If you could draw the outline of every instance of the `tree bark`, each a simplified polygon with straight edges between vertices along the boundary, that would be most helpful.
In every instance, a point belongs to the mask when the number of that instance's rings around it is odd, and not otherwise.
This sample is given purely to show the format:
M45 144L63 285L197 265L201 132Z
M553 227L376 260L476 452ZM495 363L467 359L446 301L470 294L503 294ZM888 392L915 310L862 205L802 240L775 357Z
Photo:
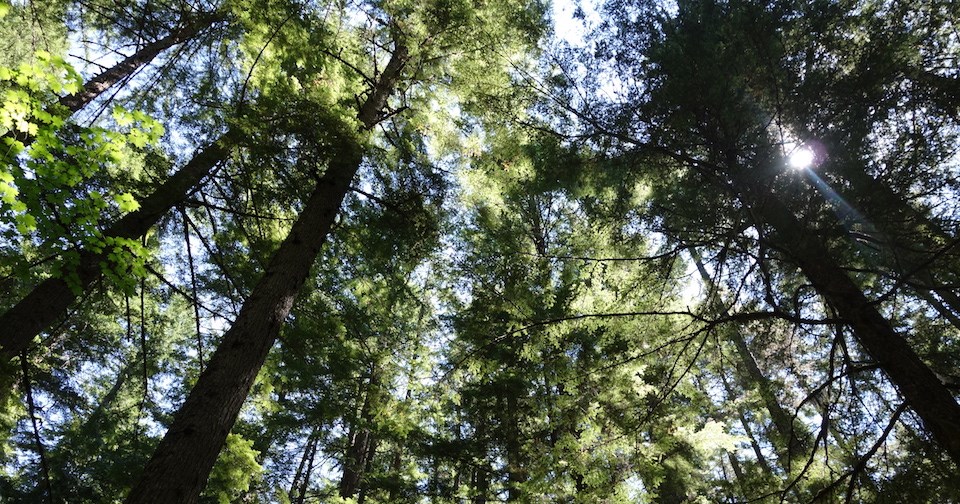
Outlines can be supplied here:
M371 436L371 437L367 444L367 450L364 462L363 475L371 474L373 459L378 448L379 442L378 438ZM369 485L360 485L358 494L357 503L362 504L366 503L366 498L370 491Z
M165 213L185 199L191 190L203 180L217 164L226 158L235 134L230 131L217 141L201 150L197 155L149 196L141 200L139 209L124 216L103 232L104 237L137 238L145 234ZM28 348L34 338L63 316L78 296L63 277L50 277L40 283L19 302L0 316L0 325L4 330L0 335L0 359L8 360ZM79 263L75 270L81 291L88 289L92 284L101 278L102 270L100 263L106 260L109 250L98 253L87 249L79 249Z
M263 275L244 304L234 324L226 333L168 430L125 502L129 504L193 503L197 501L226 438L233 426L250 389L293 305L294 300L326 238L362 159L362 151L353 133L343 134L341 144L290 231L269 263ZM391 58L358 115L364 128L371 129L379 120L381 111L399 79L408 57L407 48L399 41Z
M489 421L483 405L478 403L475 417L472 421L474 429L472 443L476 448L476 452L465 458L465 465L470 468L470 487L469 491L471 504L486 504L489 497L493 469L489 461L489 441L488 436L489 430L488 425Z
M343 470L339 486L339 496L345 498L354 497L360 490L360 486L376 443L370 425L373 420L372 409L374 408L379 385L379 380L375 368L371 374L359 416L352 427L349 437L349 445L346 451L343 463Z
M221 19L221 16L208 14L197 17L189 21L162 38L146 45L132 55L87 81L81 90L76 93L61 97L58 102L73 114L92 101L105 91L119 82L130 77L142 67L149 63L164 50L193 38L202 31Z
M79 91L59 98L58 103L69 111L68 116L73 114L80 110L107 90L118 83L130 77L141 68L149 63L164 50L193 38L201 32L224 17L214 14L208 14L196 17L182 26L160 39L144 46L140 50L87 81ZM26 147L32 144L36 140L35 136L23 133L7 132L2 136L18 140Z
M333 161L320 181L290 232L268 265L264 274L245 303L233 326L228 330L187 399L176 414L173 422L145 469L144 474L127 499L127 503L195 502L249 391L293 304L296 293L302 285L332 225L343 198L360 163L360 149L351 144Z
M522 489L522 484L528 480L528 472L526 466L526 458L523 452L520 427L519 401L514 387L509 387L503 400L498 402L503 406L501 418L504 438L504 445L506 462L508 502L525 501L528 494Z
M490 489L492 470L488 461L484 457L472 465L471 484L471 504L486 504L488 500L488 496ZM476 425L477 433L477 437L481 438L480 443L487 442L482 439L486 434L486 423L482 421Z
M29 364L25 354L20 355L22 375L22 381L25 394L26 403L31 424L33 437L39 460L40 474L43 479L43 492L48 503L54 502L54 497L49 468L47 461L46 452L41 436L38 418L32 389L33 391L29 370Z
M734 345L742 367L746 372L748 386L758 392L770 416L779 437L781 448L786 448L786 453L780 453L785 458L783 466L789 471L790 461L804 451L809 442L809 434L800 430L793 420L792 415L788 415L781 405L774 391L774 386L761 369L741 332L733 326L728 332L729 339ZM707 272L698 251L691 246L689 249L702 280L711 292L717 292L712 279ZM717 296L716 309L724 316L730 315Z
M948 259L948 264L944 265L942 260L937 261L937 256L944 251L937 248L956 246L957 237L953 236L922 212L911 205L892 189L871 176L860 166L842 163L837 168L839 172L854 188L852 196L863 203L860 208L866 215L869 224L878 228L880 236L875 237L884 251L880 256L883 264L902 279L937 311L960 329L960 295L956 294L960 282L960 271L955 263L950 263L949 259L957 260L957 253L944 254L938 259ZM818 179L812 172L809 176L819 189L826 184ZM932 298L931 294L936 294L940 299Z
M26 297L0 317L0 326L6 329L0 336L0 359L8 360L27 348L33 338L62 316L77 297L62 278L50 278L37 285ZM197 184L227 152L222 139L205 149L152 195L141 202L141 209L126 216L105 232L104 236L135 238L145 233L162 214L185 197L184 191ZM130 76L164 50L191 38L220 19L216 14L198 17L159 40L145 46L140 50L88 81L81 91L60 98L59 103L73 114L116 83ZM81 249L77 273L82 291L101 277L99 264L107 256ZM18 139L26 146L32 144L36 137L28 136Z
M116 380L111 388L98 402L81 429L84 432L92 438L100 438L103 427L102 421L106 419L110 409L126 382L136 371L140 364L140 359L135 358L124 365L117 374Z
M952 394L913 350L904 338L897 332L834 259L824 244L805 227L780 199L735 168L731 173L738 196L757 218L771 227L773 242L792 258L823 298L851 327L858 341L883 370L921 419L925 427L955 462L960 466L960 405Z
M393 457L390 466L390 476L392 479L388 494L388 502L397 502L400 497L400 493L402 482L401 468L403 451L401 446L397 445L394 450ZM435 484L436 478L432 476L437 474L439 468L435 464L431 473L430 482L432 493L439 494L439 486ZM436 461L436 456L432 458Z
M319 434L315 428L309 437L289 493L288 493L291 503L298 504L304 504L307 490L309 485L319 441Z
M371 440L371 433L369 429L361 428L354 429L349 438L349 446L345 455L344 465L342 475L339 484L339 495L344 498L350 498L357 494L363 475L363 470L365 466L366 457Z

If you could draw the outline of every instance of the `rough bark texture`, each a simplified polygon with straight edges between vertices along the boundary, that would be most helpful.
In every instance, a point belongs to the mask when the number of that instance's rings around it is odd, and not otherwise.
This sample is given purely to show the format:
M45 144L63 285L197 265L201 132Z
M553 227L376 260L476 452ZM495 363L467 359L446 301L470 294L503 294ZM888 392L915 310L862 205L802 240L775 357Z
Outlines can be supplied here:
M196 502L223 444L235 421L250 389L292 306L297 292L303 284L316 256L325 240L360 161L359 148L348 149L332 162L311 196L289 234L273 257L230 330L224 335L220 344L146 467L142 478L127 499L126 503L179 503Z
M187 23L160 39L144 46L137 52L87 81L79 92L59 98L59 103L72 113L77 111L96 98L105 91L117 83L132 76L139 69L149 63L161 52L173 46L189 40L218 20L217 16L208 15L198 17Z
M887 185L874 178L859 166L839 166L842 176L851 183L863 202L863 210L872 224L878 227L879 236L875 237L883 249L882 262L915 290L920 297L924 299L955 326L960 328L960 296L956 291L960 276L957 264L957 251L948 249L957 245L957 238L946 232L943 227L915 208ZM940 299L933 298L929 293L935 293Z
M354 140L347 137L333 157L289 233L269 263L263 275L244 304L234 324L227 332L182 406L127 499L126 504L193 503L197 501L228 434L232 428L253 383L279 333L282 324L292 308L296 294L302 286L317 255L327 236L362 159L361 149ZM358 115L365 129L372 128L380 118L380 113L399 78L408 56L405 46L399 43L391 59Z
M366 459L371 443L371 433L369 429L362 428L360 429L354 429L350 436L350 445L345 455L344 467L339 485L339 495L344 498L349 498L355 496L359 490L362 479L364 474L363 470L366 465Z
M960 405L952 394L897 332L834 259L827 249L816 236L812 236L805 227L778 198L753 184L750 178L741 173L734 173L734 180L741 199L760 220L771 226L775 243L793 259L820 294L850 326L858 341L889 377L908 403L921 418L926 428L956 463L960 466Z
M124 216L106 230L104 237L136 238L144 234L168 211L187 197L189 192L221 161L227 156L232 135L229 133L200 151L195 157L150 195L140 201L141 208ZM0 316L0 325L4 330L0 335L0 359L8 360L27 348L35 337L65 315L67 310L77 297L64 278L50 277L39 284L19 302ZM85 290L102 276L100 262L104 261L109 251L98 253L82 248L79 252L79 263L76 270L81 290Z

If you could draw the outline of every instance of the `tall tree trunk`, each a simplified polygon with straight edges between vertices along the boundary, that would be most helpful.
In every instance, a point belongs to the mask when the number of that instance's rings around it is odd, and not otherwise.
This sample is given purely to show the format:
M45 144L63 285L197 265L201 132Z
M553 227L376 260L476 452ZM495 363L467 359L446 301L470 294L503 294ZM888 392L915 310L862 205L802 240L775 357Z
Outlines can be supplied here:
M473 496L471 498L471 504L485 504L487 503L490 484L490 480L492 472L486 463L482 461L481 465L473 467L472 479L471 483Z
M938 249L956 246L957 237L948 233L937 223L912 206L891 188L871 176L861 166L850 163L838 166L840 174L854 186L851 196L857 196L868 222L864 223L876 228L880 232L876 238L884 253L880 254L882 264L907 282L917 294L954 325L960 329L960 296L957 292L960 281L960 265L950 261L959 259L956 252L937 257L943 251ZM830 199L829 193L834 191L814 173L809 173L810 180ZM943 265L943 259L947 259L949 264ZM932 298L931 293L935 294L940 299Z
M35 446L39 459L40 475L43 479L42 482L43 492L46 497L46 502L50 503L54 502L54 497L49 468L47 462L46 451L41 437L39 424L40 420L38 419L29 369L29 364L25 353L20 355L22 375L22 380L29 417L31 423ZM38 482L38 487L42 485Z
M803 432L793 420L792 416L784 410L776 396L774 384L764 374L760 368L742 333L735 327L731 327L727 333L729 340L733 343L742 368L746 373L746 379L748 386L758 392L770 416L778 435L781 454L785 460L783 466L789 471L790 461L803 452L809 443L809 433ZM699 253L693 246L689 250L703 282L708 288L710 292L715 292L714 307L722 316L729 316L729 312L723 305L712 279L706 270Z
M390 485L388 495L388 502L397 502L400 498L403 487L404 479L402 473L402 466L404 451L404 447L395 436L393 456L390 464L389 471ZM428 481L428 490L431 495L440 495L439 474L439 457L431 456L431 469ZM405 401L409 404L412 400L412 389L408 386L405 395ZM410 373L407 378L412 384L417 378Z
M388 502L397 502L400 497L400 492L402 488L403 479L401 473L403 450L401 445L397 444L394 449L394 451L390 466L390 476L391 480L388 495ZM439 471L438 457L432 457L432 467L429 486L430 493L434 495L439 495L439 488L438 481L436 477Z
M360 490L360 485L370 461L376 441L370 427L373 420L373 411L376 406L379 385L379 379L375 368L371 373L359 416L353 423L349 437L349 443L344 457L342 474L339 486L339 495L344 498L354 497Z
M59 98L58 103L69 111L69 115L76 113L107 90L118 83L129 78L141 68L149 63L164 50L193 38L206 28L223 19L223 16L215 14L203 14L192 19L162 38L144 46L137 52L88 80L79 91ZM2 136L19 140L25 147L30 145L36 140L35 136L22 133L8 132Z
M490 482L492 471L488 458L488 441L487 437L488 431L487 418L482 412L476 419L474 427L473 442L484 451L476 455L474 460L467 460L471 469L471 480L470 482L471 504L486 504L490 490Z
M932 291L922 288L915 288L914 291L919 297L925 301L939 313L943 317L951 323L955 328L960 328L960 312L955 312L942 301L941 298L937 298Z
M140 365L140 358L134 358L126 363L117 373L116 380L110 390L100 399L80 430L88 435L99 437L103 428L102 421L106 419L108 414L121 390L128 380L138 369Z
M759 464L767 473L772 474L773 469L763 452L750 424L744 413L746 408L741 405L736 405L735 410L746 435L750 442L752 448ZM737 395L724 374L720 372L719 377L727 397L730 402ZM781 467L788 473L790 472L787 464L781 462Z
M522 451L522 445L519 421L518 399L515 393L515 387L510 387L505 398L504 418L504 442L506 454L508 487L508 500L512 502L526 500L527 493L522 489L522 485L528 478L525 457Z
M777 400L773 383L762 372L741 333L735 328L731 328L731 338L743 365L747 369L747 384L758 391L771 417L778 439L771 440L776 450L780 467L789 475L794 460L813 445L813 436L802 423L794 421L793 415L788 415ZM739 418L760 464L768 473L772 473L772 468L765 458L742 410L738 410ZM693 247L689 249L704 282L712 291L712 280L707 273L698 252ZM831 423L829 428L844 453L854 453L845 441L846 436ZM721 380L729 398L736 395L725 377L721 374ZM723 316L729 315L726 309L721 307ZM797 488L793 486L792 491L797 492Z
M327 236L362 159L362 151L352 132L343 132L342 145L334 155L292 228L269 263L263 275L244 304L234 324L227 332L191 391L127 499L126 503L191 503L196 502L253 383L279 333L282 324L292 308L294 300ZM397 82L408 57L406 46L398 43L377 84L361 107L358 116L363 126L369 130L380 120L380 113Z
M773 468L767 460L759 443L756 436L754 434L749 422L742 411L738 409L737 413L742 427L750 442L751 447L757 459L758 463L768 474L774 474Z
M59 99L59 103L73 113L79 110L96 98L105 91L119 82L130 77L141 68L149 63L164 50L191 39L216 22L222 19L221 15L207 14L195 17L163 37L144 46L132 55L87 81L81 90L76 93L64 96Z
M736 483L740 490L740 494L745 500L749 500L751 493L750 485L745 479L742 467L739 461L734 453L728 452L726 454L732 470L736 479Z
M142 477L127 499L127 503L150 502L195 502L249 391L292 306L297 292L304 282L316 256L327 235L350 183L359 165L361 156L359 146L347 145L330 164L287 237L273 257L233 325L226 333L188 397L177 413L172 424L145 469Z
M908 403L921 418L926 428L956 463L960 466L960 405L952 394L897 332L834 259L826 247L817 236L813 236L776 195L770 193L769 188L741 170L733 169L731 173L738 196L757 218L771 227L773 240L799 267L826 302L831 305L853 330L858 341L889 377Z
M379 444L379 438L371 436L368 442L367 451L365 455L363 472L360 480L362 483L363 477L371 473L373 460ZM366 502L366 498L370 490L369 485L360 485L357 501L358 504L363 504Z
M309 484L315 456L319 439L318 431L315 427L309 436L303 453L288 494L291 503L298 504L304 504L305 494Z
M135 238L142 236L167 212L185 199L188 195L211 171L215 166L227 157L230 145L237 135L233 132L228 132L218 140L204 148L149 196L140 201L140 208L124 216L104 231L104 237ZM7 360L28 348L34 338L63 316L78 296L65 279L60 277L50 277L40 283L19 302L0 316L0 327L5 328L0 335L0 359ZM101 278L102 272L100 263L106 260L109 250L98 253L87 249L79 249L79 263L75 270L81 291L89 289L92 284Z
M50 278L41 283L19 303L0 316L0 327L6 328L0 336L0 359L7 361L28 347L33 338L63 315L77 297L64 280L59 278ZM105 236L135 238L145 233L160 216L186 196L184 192L198 183L216 163L226 156L225 142L221 139L205 149L154 193L141 202L141 209L126 216L105 232ZM73 114L119 81L128 78L164 50L189 39L222 18L218 15L203 15L193 19L164 37L145 46L135 53L88 81L79 92L59 98L59 103ZM81 249L77 273L81 289L86 289L100 277L100 263L106 256ZM28 136L18 139L26 146L32 144L36 137Z

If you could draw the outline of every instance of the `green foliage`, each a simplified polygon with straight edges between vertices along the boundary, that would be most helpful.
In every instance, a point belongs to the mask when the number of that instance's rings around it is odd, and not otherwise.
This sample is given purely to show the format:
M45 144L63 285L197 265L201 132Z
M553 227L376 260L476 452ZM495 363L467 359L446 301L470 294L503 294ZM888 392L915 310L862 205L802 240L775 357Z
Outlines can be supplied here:
M24 408L19 397L16 376L15 363L5 363L2 376L6 377L0 393L0 463L5 464L15 455L15 450L11 443L10 437L17 422L24 414Z
M784 502L844 499L853 470L852 501L957 499L954 469L908 412L878 441L901 398L817 292L756 210L736 194L733 164L757 180L763 202L783 202L822 242L945 382L957 379L958 330L945 305L960 275L955 250L957 97L956 71L958 8L935 2L608 1L584 51L547 39L547 3L467 0L320 2L241 0L198 4L94 0L84 2L0 2L0 39L11 47L0 56L0 286L0 305L11 306L31 282L53 275L65 278L84 299L28 352L54 502L108 502L121 500L237 314L319 179L344 145L362 144L365 156L327 242L289 316L217 461L201 500L205 502L653 502ZM102 101L110 104L69 117L56 101L81 87L81 75L58 54L116 54L157 39L206 10L219 16L209 30L167 51ZM0 370L0 493L16 502L45 498L39 452L13 363ZM229 128L230 153L143 238L104 237L103 228L132 211L185 160ZM799 174L778 169L788 142L814 137L827 153L816 173L865 218L845 221ZM409 58L374 128L362 131L355 115L398 45L409 48ZM95 253L110 289L80 290L78 248ZM779 430L771 404L778 405L807 444L795 449ZM696 248L709 281L697 272L683 261Z
M102 223L105 216L128 213L140 207L133 195L117 188L116 180L134 178L142 168L142 150L157 145L164 132L164 127L141 112L130 112L115 106L113 113L116 129L97 127L83 128L67 122L64 112L55 103L57 94L78 92L83 84L76 71L60 57L41 51L36 54L37 63L23 63L16 69L0 67L0 88L3 92L3 103L0 109L0 127L6 147L0 164L0 219L16 228L19 241L32 241L48 252L58 253L72 246L84 246L96 252L111 250L102 265L109 278L128 290L143 274L144 250L137 241L103 236ZM61 273L78 289L79 284L70 265L75 255L61 266Z
M204 492L204 497L219 504L229 504L249 489L251 485L258 480L263 469L258 460L259 452L253 449L253 441L245 439L240 435L231 433L227 437L225 445L210 476L207 486Z
M0 55L0 67L16 68L23 63L36 62L35 54L39 50L52 54L63 54L68 46L66 27L64 23L67 1L53 0L42 2L14 2L3 0L0 4L0 41L5 49Z

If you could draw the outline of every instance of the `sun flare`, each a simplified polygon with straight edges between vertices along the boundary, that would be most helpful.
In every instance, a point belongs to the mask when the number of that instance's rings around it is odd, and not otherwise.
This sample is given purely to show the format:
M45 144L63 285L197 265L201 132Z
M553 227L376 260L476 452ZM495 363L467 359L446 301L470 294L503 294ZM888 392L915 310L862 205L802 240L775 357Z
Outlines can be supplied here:
M808 168L814 164L815 156L813 150L807 147L802 146L797 148L789 155L788 162L791 167L796 170L802 170Z

